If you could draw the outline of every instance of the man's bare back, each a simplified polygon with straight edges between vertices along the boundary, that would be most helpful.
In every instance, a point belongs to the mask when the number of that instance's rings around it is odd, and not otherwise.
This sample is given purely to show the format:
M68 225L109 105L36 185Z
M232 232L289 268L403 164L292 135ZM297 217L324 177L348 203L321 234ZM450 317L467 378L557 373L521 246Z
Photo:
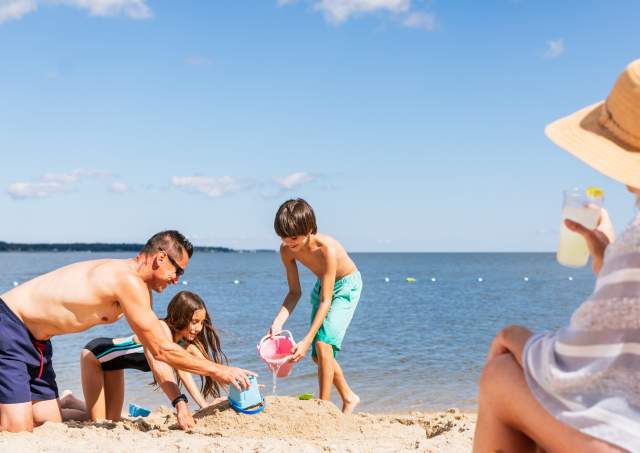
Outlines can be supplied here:
M108 324L117 321L124 313L117 297L123 290L123 284L136 284L143 288L148 287L136 272L137 264L134 260L103 259L75 263L55 270L35 278L1 295L0 297L21 320L36 339L45 340L53 336L84 331L98 324ZM151 303L151 297L147 289L149 303Z

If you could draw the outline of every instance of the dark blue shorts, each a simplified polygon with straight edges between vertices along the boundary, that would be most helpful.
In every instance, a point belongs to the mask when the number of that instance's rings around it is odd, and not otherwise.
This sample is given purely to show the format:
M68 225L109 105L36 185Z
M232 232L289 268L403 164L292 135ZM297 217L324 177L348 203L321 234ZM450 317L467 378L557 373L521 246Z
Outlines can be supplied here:
M0 298L0 404L9 404L58 399L58 390L55 380L55 374L52 364L52 348L51 341L40 341L35 339L20 320Z

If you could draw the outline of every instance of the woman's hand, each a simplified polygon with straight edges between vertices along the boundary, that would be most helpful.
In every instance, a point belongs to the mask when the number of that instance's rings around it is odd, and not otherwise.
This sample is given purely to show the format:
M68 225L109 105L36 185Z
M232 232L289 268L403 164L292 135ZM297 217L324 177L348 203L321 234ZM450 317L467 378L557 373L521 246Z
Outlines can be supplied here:
M522 356L525 344L532 335L531 331L525 327L516 325L512 325L504 328L496 336L490 346L486 361L488 362L502 354L511 353L519 364L522 366Z
M615 235L613 226L607 211L602 207L598 224L595 229L591 230L576 222L568 219L564 221L568 229L581 235L585 240L592 258L592 270L597 276L602 266L605 249L614 240Z

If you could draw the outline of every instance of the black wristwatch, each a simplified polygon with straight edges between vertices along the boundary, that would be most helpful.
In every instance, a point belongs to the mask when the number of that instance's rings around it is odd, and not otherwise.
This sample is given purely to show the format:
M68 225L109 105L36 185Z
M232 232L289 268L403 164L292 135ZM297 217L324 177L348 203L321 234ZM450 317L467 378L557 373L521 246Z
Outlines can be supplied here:
M179 396L174 399L171 403L174 408L175 408L180 401L183 401L188 404L188 400L186 396L187 395L181 394Z

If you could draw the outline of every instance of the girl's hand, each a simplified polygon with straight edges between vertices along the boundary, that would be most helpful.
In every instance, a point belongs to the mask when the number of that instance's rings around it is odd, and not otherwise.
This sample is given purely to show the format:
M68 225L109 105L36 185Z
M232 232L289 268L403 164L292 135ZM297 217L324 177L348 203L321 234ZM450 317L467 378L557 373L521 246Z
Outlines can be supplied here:
M602 267L603 259L606 248L613 241L615 236L613 226L607 211L602 207L598 224L595 229L591 230L576 222L568 219L564 221L568 229L581 235L585 240L592 258L592 270L597 275Z

